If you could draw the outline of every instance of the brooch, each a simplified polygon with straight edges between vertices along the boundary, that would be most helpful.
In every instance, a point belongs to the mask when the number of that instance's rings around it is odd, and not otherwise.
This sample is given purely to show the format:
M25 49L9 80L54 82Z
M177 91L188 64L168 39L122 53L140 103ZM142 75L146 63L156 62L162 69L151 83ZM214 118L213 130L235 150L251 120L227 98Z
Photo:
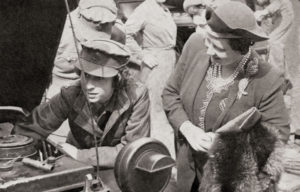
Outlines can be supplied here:
M255 58L251 61L246 65L245 64L244 74L244 78L240 80L238 86L239 90L237 96L238 99L241 99L242 96L248 94L245 90L249 83L252 79L252 78L258 71L258 60L259 59Z
M238 100L239 98L240 100L243 95L247 95L248 94L245 90L247 86L249 83L249 78L244 78L240 80L239 83L238 87L239 89L237 96Z

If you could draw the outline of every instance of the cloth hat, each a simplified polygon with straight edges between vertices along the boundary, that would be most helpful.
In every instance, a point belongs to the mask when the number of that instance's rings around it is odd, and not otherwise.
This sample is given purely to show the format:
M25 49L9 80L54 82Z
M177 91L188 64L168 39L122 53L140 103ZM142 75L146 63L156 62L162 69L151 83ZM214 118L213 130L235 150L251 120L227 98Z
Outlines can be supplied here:
M113 22L116 20L117 16L117 12L118 10L114 1L112 0L82 0L79 2L78 9L79 9L78 16L78 21L75 27L76 31L80 33L85 39L90 40L102 38L105 38L110 39L112 31L111 27L109 26L105 27L107 26L99 25L106 23Z
M78 5L80 14L84 16L87 20L91 20L91 21L103 23L112 22L117 18L117 14L118 8L116 7L116 3L112 0L81 0Z
M211 35L218 38L245 38L252 39L255 41L263 41L268 39L268 37L258 25L255 18L253 11L246 5L240 2L231 1L217 7L214 11L211 7L207 7L206 13L207 27L207 32Z
M120 68L124 67L128 62L130 58L131 53L129 49L124 45L120 43L111 40L105 39L97 39L99 40L87 41L81 44L83 49L81 53L80 60L75 63L75 66L79 69L91 75L101 77L112 77L117 75ZM82 66L81 68L80 62L81 62Z

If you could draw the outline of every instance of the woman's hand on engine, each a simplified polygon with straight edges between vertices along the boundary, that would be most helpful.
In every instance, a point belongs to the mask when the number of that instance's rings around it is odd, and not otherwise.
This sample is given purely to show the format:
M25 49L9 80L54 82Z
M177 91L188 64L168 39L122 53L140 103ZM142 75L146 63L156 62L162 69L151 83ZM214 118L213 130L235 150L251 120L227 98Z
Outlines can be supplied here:
M150 54L145 55L142 59L142 60L146 65L152 69L154 67L158 65L157 59L152 55Z
M187 140L192 148L196 151L200 151L207 152L207 150L211 148L214 138L214 133L210 132L209 133L205 133L202 129L194 125L189 121L185 121L180 127L180 130Z

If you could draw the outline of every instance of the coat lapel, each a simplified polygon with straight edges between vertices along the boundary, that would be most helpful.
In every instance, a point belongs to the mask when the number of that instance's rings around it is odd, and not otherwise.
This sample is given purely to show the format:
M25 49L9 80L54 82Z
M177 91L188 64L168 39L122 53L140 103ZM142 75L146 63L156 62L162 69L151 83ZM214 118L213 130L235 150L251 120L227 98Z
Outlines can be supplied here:
M238 89L238 83L236 83L231 86L233 87L230 87L228 97L227 103L225 109L224 107L224 111L221 113L216 122L214 125L213 130L213 132L217 130L220 126L221 125L224 118L228 112L230 108L231 108L237 97Z
M73 105L73 108L77 113L78 114L74 121L76 124L91 134L93 134L92 121L93 121L95 129L95 135L100 138L102 137L102 132L101 130L98 126L94 119L91 120L91 118L89 110L84 93L81 91L79 95L75 101Z
M183 95L184 99L182 99L184 103L185 109L189 114L190 112L189 116L192 117L193 108L195 100L195 98L203 80L205 78L206 74L208 68L210 63L209 59L210 57L205 53L207 52L200 52L193 62L196 63L189 70L186 74L191 74L190 76L186 78L185 82L183 82L182 91L181 91Z
M215 124L214 123L213 132L214 132L221 126L224 119L228 112L231 108L234 102L236 101L238 92L239 91L238 84L239 86L239 82L243 77L243 75L241 74L239 74L236 80L238 82L233 84L232 87L229 88L228 100L227 101L226 106L224 110L218 118ZM252 51L250 56L246 64L247 64L254 59L255 55L254 51ZM251 82L250 80L249 84Z
M121 89L116 95L118 95L116 97L110 105L115 105L112 107L113 111L105 127L104 132L101 131L97 124L93 118L93 122L95 127L95 132L96 136L101 138L102 136L101 142L105 140L104 139L107 134L111 129L112 127L122 114L129 108L130 104L130 103L129 99L125 90ZM90 117L89 110L83 91L81 91L78 97L75 101L73 105L74 110L76 111L78 115L77 116L74 121L77 125L81 127L85 130L91 134L93 134L92 122Z
M102 142L103 142L105 137L111 129L113 126L118 120L124 112L128 110L130 105L130 101L125 90L124 89L120 89L116 95L115 103L114 104L114 108L112 113L106 125L104 130Z

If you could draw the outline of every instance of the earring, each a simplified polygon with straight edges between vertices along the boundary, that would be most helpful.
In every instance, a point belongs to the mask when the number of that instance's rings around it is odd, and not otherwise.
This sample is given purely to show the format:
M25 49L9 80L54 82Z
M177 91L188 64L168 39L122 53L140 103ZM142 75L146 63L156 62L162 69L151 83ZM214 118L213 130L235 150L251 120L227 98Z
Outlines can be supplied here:
M123 79L120 73L118 73L117 78L118 78L117 87L120 88L121 87L123 83Z

